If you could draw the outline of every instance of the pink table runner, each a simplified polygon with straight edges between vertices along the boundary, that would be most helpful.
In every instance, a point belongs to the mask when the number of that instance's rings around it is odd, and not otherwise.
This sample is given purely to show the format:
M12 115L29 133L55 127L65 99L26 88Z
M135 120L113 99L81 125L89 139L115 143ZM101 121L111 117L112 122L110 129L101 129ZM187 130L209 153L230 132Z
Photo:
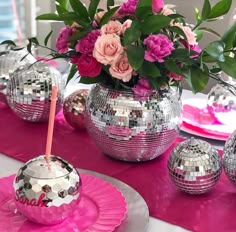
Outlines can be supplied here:
M227 232L236 231L236 220L233 219L236 206L236 188L231 184L223 172L219 182L211 192L201 196L194 196L188 195L177 190L170 180L168 176L166 165L171 148L164 154L154 160L143 163L127 163L114 160L102 154L97 148L86 132L76 131L70 127L64 120L63 116L60 112L56 119L54 134L54 138L52 150L53 154L60 156L72 163L76 167L96 171L116 178L126 183L139 192L146 201L150 211L150 215L160 219L194 231L205 232ZM47 123L43 124L37 124L26 122L18 118L6 107L0 107L0 152L19 160L26 161L34 157L44 153L47 128ZM177 139L173 146L183 139Z

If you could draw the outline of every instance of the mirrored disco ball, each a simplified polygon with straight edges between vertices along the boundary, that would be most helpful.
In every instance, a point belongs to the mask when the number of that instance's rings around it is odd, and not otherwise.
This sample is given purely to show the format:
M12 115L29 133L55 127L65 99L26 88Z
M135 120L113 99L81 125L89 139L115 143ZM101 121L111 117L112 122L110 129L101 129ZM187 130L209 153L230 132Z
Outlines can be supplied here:
M65 99L63 106L63 110L64 116L69 125L70 125L74 128L79 129L86 129L84 118L85 109L85 105L86 101L89 91L88 89L80 89L74 92Z
M226 142L224 147L223 156L223 165L224 171L229 180L233 183L236 184L236 131L234 131L229 137Z
M7 50L0 55L0 90L4 90L6 88L8 80L9 80L9 75L12 74L15 69L21 65L23 65L29 63L31 64L35 62L36 60L31 54L27 55L29 53L24 49L16 51L12 50ZM22 61L21 59L25 56L26 56Z
M236 96L232 93L230 91L227 87L228 86L224 86L221 84L215 84L217 85L213 86L208 95L207 104L207 106L211 109L216 112L226 112L232 110L236 110Z
M192 194L201 194L207 192L212 189L219 179L221 174L222 169L222 165L221 161L220 156L217 150L208 143L202 140L198 139L191 138L187 140L178 144L173 150L168 160L168 171L170 178L176 187L185 192Z
M48 225L52 225L61 222L68 217L71 212L75 209L80 199L81 185L81 179L79 174L73 166L61 158L56 156L51 156L48 164L44 156L39 156L29 161L20 168L14 180L13 187L14 187L16 208L25 216L30 220L37 223Z
M38 122L47 121L49 117L50 105L50 101L52 86L56 85L58 88L56 111L57 112L61 109L63 102L63 98L65 83L60 73L53 67L47 65L43 63L37 63L33 65L26 64L16 69L10 77L7 87L7 100L10 107L16 115L25 120L33 122Z
M98 84L92 88L86 102L85 119L87 129L91 137L99 148L103 152L113 158L126 161L139 162L153 159L162 154L169 148L177 136L179 131L179 125L181 121L181 105L176 96L171 93L168 93L164 96L160 96L157 92L147 97L141 97L136 95L130 91L117 91Z

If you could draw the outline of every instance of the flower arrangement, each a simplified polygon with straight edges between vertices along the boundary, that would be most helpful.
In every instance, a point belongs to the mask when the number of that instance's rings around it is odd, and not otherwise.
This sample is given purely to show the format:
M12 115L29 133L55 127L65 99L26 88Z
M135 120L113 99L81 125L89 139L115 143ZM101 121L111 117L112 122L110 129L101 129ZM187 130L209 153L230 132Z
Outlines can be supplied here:
M163 0L128 0L119 6L115 5L114 0L107 0L107 9L98 9L100 0L90 0L89 6L85 7L80 0L55 0L57 12L38 16L37 20L50 20L63 21L66 26L61 29L56 42L57 51L52 51L53 58L63 57L68 58L73 65L68 80L78 71L81 83L101 83L119 89L132 89L136 94L145 95L155 90L163 89L172 85L179 86L185 79L195 93L202 90L208 82L209 78L219 78L216 74L222 71L236 79L235 57L234 59L236 41L235 33L236 24L231 25L222 36L213 30L202 26L203 23L217 20L230 10L232 0L221 0L212 7L209 0L205 0L201 10L195 9L196 21L195 25L188 24L183 16L177 13L172 5L165 4ZM217 40L209 44L204 48L198 47L204 31L216 34ZM34 43L38 44L37 39L31 38L28 48ZM47 41L51 33L44 39Z

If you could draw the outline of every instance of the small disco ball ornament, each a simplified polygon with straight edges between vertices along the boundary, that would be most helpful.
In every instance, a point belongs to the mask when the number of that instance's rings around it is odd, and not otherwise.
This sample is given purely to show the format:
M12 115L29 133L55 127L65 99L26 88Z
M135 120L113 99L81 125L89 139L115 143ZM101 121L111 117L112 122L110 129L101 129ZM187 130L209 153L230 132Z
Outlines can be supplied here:
M74 92L66 98L64 102L63 109L64 116L68 124L74 128L79 129L86 129L84 118L85 108L86 100L89 93L89 90L87 89L80 89Z
M224 86L221 84L216 84L210 91L208 95L207 104L208 108L213 110L215 112L226 112L232 110L236 110L236 96L230 91L229 87L225 86Z
M59 223L66 219L69 215L76 207L80 199L81 185L81 179L79 174L73 166L61 158L56 156L51 156L49 163L46 160L44 154L29 161L20 168L14 180L13 186L15 194L15 201L17 210L29 219L34 222L46 225L51 225Z
M2 90L6 89L7 83L9 80L9 76L13 73L15 69L21 65L27 64L28 63L32 64L32 63L36 62L36 59L24 49L20 50L7 50L1 53L0 58L0 90Z
M191 138L187 140L178 144L173 150L168 160L168 171L170 178L175 185L181 190L190 194L201 194L207 192L212 189L219 179L221 174L222 169L222 165L220 157L219 152L208 143L202 140L198 139Z
M10 77L7 87L7 98L8 104L14 113L21 118L27 121L36 122L40 122L47 121L49 117L50 107L50 99L52 90L52 86L58 86L58 91L56 109L56 113L62 108L65 83L60 73L53 67L40 62L33 65L26 64L17 68Z
M223 165L224 171L229 180L233 183L236 184L236 129L229 137L226 142L224 147L223 154Z

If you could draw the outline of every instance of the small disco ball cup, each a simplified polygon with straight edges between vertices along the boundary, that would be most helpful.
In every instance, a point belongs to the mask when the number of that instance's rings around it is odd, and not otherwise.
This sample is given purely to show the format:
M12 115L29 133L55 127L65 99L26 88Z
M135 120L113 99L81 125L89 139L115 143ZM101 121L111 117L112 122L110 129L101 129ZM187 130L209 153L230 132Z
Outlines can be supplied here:
M79 174L73 166L61 158L56 156L51 156L49 163L46 161L45 156L39 156L29 161L20 168L15 178L13 185L15 193L15 201L17 210L30 220L37 223L47 225L51 225L59 223L66 219L76 207L80 199L81 185L81 179Z
M11 50L7 50L3 52L2 51L2 55L0 55L0 90L2 90L6 89L7 83L9 81L9 77L14 71L17 68L21 65L27 64L27 63L31 64L37 61L36 60L36 59L24 49L20 50L15 50L17 51Z
M52 90L52 86L57 86L58 90L57 98L56 113L62 108L63 102L63 98L65 83L60 73L53 67L40 62L33 65L26 64L17 68L10 77L7 87L7 98L8 104L12 110L16 115L24 120L34 122L42 122L47 121L49 117L50 107L50 98Z
M65 119L70 126L77 129L86 129L84 116L85 110L85 106L87 97L89 93L89 90L85 89L79 89L71 94L65 99L63 107L63 112Z
M202 140L198 139L191 138L187 140L178 144L173 150L168 160L168 171L170 178L176 187L185 192L191 194L201 194L210 191L218 181L220 177L222 169L222 165L221 161L220 156L217 150L208 143Z
M229 180L234 184L236 184L236 129L229 137L226 142L224 147L223 154L223 165L224 171Z

